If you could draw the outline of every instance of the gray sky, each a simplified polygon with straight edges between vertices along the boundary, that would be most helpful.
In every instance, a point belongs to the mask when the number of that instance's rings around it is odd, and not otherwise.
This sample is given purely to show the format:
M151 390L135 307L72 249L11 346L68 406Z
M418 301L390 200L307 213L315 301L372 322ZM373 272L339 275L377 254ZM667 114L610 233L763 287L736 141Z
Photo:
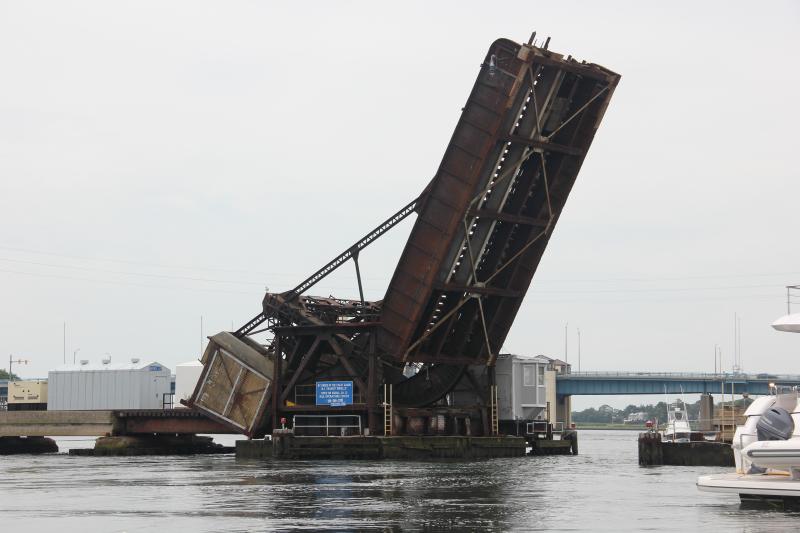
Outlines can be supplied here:
M795 163L800 113L793 98L800 81L796 62L800 3L673 2L660 4L636 2L406 2L401 10L369 2L307 2L274 7L265 2L1 2L0 8L0 355L31 359L20 374L40 377L63 360L62 323L67 322L67 355L97 361L107 353L118 360L135 356L173 365L198 356L201 314L208 334L238 326L258 312L263 289L288 290L420 192L436 170L487 47L497 36L526 41L532 29L552 38L550 49L604 65L623 77L506 344L506 351L564 356L564 323L569 322L570 362L576 362L576 326L582 331L582 370L712 371L714 343L721 344L726 367L732 363L734 312L742 316L742 355L745 370L799 373L800 338L773 331L768 325L785 312L785 284L800 282L797 218L800 184ZM410 227L409 221L367 250L361 260L369 298L381 298ZM313 289L312 294L357 296L351 264Z

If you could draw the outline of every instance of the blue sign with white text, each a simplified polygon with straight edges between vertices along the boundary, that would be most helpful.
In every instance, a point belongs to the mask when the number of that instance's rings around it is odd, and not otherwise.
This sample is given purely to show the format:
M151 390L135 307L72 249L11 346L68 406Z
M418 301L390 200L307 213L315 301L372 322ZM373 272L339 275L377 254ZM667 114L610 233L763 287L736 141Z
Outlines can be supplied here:
M316 382L316 405L340 406L351 405L353 402L353 381L326 381L326 382Z

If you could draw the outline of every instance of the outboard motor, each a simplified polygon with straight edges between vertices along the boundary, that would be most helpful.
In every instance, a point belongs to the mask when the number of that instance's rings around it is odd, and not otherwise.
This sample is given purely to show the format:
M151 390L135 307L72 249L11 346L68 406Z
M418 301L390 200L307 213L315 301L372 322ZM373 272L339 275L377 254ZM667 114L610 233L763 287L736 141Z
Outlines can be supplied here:
M756 427L758 441L788 440L791 437L794 430L794 422L789 412L785 408L773 406L763 413Z
M765 396L756 399L746 410L744 414L746 417L745 425L737 426L732 443L737 473L741 474L749 472L751 468L751 462L741 453L743 449L757 440L756 427L762 415L776 403L776 397L772 396Z

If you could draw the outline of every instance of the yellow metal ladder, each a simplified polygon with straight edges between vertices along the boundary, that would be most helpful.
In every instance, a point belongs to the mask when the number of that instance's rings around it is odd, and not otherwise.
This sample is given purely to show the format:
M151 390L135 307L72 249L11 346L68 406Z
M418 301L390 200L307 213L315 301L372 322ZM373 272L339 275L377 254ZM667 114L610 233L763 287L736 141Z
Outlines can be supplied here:
M388 383L384 385L384 436L391 436L393 428L392 403L392 385Z
M490 388L490 401L491 423L491 435L498 435L499 433L498 401L498 394L496 385L492 385Z

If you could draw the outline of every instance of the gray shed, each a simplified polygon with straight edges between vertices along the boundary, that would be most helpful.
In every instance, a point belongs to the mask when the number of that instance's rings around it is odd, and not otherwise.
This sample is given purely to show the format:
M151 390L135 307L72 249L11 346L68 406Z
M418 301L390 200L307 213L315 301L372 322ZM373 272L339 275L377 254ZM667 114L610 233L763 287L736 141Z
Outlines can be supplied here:
M87 360L78 365L65 365L50 371L48 375L49 390L48 395L48 410L100 410L123 409L163 409L165 396L171 392L171 370L158 362L141 363L138 359L132 359L130 363L112 364L106 360L101 364L89 364Z

